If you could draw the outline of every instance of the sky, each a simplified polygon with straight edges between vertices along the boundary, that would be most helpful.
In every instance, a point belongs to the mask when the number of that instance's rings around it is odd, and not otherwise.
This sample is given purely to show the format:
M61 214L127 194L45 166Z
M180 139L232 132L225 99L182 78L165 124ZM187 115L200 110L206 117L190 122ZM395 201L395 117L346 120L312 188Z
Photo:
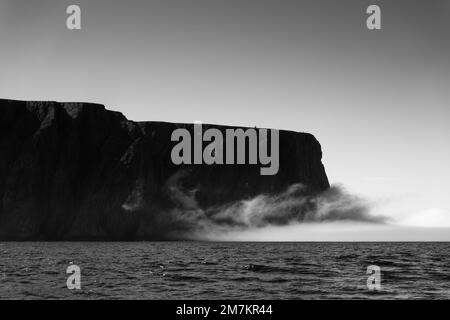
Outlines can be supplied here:
M160 120L176 122L195 122L265 127L309 132L315 135L322 145L324 164L331 184L342 184L349 191L367 199L373 204L374 213L391 217L393 224L402 226L407 239L414 238L420 226L422 238L450 240L450 214L450 126L450 0L397 0L393 1L357 0L156 0L139 1L87 0L0 0L0 97L14 99L98 102L121 112L131 120ZM81 7L81 30L67 30L66 7L75 3ZM381 30L368 30L366 8L373 3L381 7Z

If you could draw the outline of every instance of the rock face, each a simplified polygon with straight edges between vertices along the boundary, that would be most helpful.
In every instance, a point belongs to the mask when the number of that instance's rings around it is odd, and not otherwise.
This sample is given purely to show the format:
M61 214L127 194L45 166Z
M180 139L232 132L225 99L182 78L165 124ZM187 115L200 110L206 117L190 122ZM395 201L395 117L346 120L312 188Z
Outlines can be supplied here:
M0 100L0 240L128 240L141 239L156 240L169 238L167 231L175 221L167 220L165 214L175 207L186 206L186 200L180 205L180 195L190 194L192 204L202 209L252 197L261 194L277 194L293 183L303 183L310 194L329 189L329 184L321 159L322 155L320 143L310 134L280 131L280 165L278 173L272 176L260 176L260 165L174 165L171 160L171 150L176 143L171 141L171 135L174 129L182 127L192 131L193 125L158 122L130 122L120 113L107 110L102 105L83 103L31 102ZM211 126L224 130L221 126Z

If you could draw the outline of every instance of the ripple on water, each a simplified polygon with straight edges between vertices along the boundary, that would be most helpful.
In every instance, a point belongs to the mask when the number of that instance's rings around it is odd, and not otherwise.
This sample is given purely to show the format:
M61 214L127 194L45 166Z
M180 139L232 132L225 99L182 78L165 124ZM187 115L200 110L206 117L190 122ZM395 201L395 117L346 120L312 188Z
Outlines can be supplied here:
M417 298L440 299L450 299L450 263L448 243L425 244L415 243L200 243L195 242L77 243L20 243L6 242L0 244L2 255L0 262L0 297L16 299L146 299L217 299L230 298L253 299L315 299L319 298L336 299L381 299ZM80 266L82 271L82 291L70 291L64 286L67 279L66 268L71 262ZM367 266L375 264L381 267L382 291L368 291L366 285L367 277L366 272Z

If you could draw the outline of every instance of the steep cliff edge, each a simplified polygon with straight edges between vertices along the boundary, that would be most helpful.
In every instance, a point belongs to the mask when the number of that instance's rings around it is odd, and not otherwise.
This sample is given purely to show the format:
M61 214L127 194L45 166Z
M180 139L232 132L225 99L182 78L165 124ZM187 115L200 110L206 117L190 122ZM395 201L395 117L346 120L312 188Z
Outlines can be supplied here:
M156 122L135 122L127 120L121 113L106 110L102 105L82 103L31 102L0 100L0 240L122 240L145 239L154 240L171 238L170 228L179 227L175 218L166 214L176 207L182 208L194 206L205 209L264 194L277 194L293 184L300 183L308 187L304 191L311 194L323 191L330 187L321 160L322 155L320 143L310 134L285 131L280 131L280 164L278 174L271 176L261 176L259 165L174 165L171 160L171 150L176 143L170 140L173 129L184 127L192 132L193 125ZM224 130L222 126L209 126Z

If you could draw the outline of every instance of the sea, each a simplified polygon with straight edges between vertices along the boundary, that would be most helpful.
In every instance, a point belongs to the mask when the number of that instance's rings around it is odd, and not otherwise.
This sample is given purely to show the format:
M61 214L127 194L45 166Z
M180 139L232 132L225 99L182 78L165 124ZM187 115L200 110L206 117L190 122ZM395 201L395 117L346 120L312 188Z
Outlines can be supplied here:
M212 242L174 241L170 242L0 242L0 299L9 299L283 299L450 299L450 242L387 242L383 243L333 242ZM374 266L379 272L374 281Z

